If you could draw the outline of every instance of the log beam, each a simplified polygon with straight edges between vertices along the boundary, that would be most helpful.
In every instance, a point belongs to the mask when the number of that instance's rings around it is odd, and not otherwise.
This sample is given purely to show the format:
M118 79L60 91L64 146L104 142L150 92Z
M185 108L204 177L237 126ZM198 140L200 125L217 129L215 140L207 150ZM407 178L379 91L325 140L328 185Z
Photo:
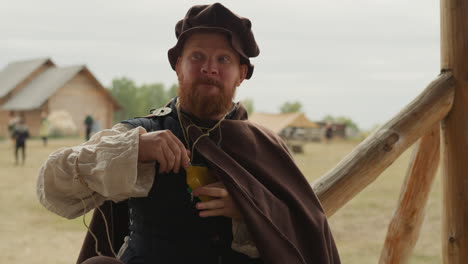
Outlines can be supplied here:
M439 123L423 136L414 149L412 158L400 195L397 208L389 225L387 234L383 249L380 257L379 264L408 263L409 258L418 239L421 226L424 219L424 213L430 191L435 177L439 162L440 156L440 127Z
M327 216L333 215L336 211L377 178L380 173L393 163L396 158L444 117L452 107L454 95L454 82L451 73L443 73L435 80L415 99L398 114L370 136L358 146L333 169L312 184L313 188L321 202Z

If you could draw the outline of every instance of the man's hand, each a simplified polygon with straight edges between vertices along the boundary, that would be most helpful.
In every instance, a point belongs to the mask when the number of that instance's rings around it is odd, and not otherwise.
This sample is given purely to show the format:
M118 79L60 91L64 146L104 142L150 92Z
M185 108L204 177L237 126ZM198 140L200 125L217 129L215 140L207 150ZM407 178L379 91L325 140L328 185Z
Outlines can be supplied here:
M186 167L189 165L190 157L189 159L190 151L186 149L182 142L169 130L163 130L147 133L141 133L139 136L139 147L138 160L143 162L148 161L157 161L159 164L159 173L173 171L174 173L178 173L181 167Z
M217 198L212 200L204 202L200 202L195 205L197 209L201 210L199 214L200 217L221 216L229 217L235 219L242 219L242 215L233 201L231 195L227 191L222 183L223 182L216 182L193 190L192 194L195 196L205 195Z

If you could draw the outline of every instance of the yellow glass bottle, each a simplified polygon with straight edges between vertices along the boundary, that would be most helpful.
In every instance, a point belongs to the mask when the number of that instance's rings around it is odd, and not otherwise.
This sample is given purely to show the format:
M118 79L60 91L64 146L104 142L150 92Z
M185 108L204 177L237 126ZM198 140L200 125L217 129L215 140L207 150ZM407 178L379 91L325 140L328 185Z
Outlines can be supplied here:
M207 167L201 166L190 166L185 169L186 171L186 181L191 190L216 182L216 180L210 172ZM202 201L208 201L213 199L213 197L202 195L200 195L199 198Z

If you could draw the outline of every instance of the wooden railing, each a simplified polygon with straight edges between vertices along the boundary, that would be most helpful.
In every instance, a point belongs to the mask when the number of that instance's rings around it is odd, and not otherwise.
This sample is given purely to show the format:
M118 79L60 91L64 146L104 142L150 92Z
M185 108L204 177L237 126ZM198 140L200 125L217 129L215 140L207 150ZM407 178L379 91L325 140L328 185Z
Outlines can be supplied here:
M437 168L439 157L439 123L445 117L452 107L454 98L454 80L451 73L447 72L442 74L427 87L422 93L397 115L376 131L360 144L333 169L313 183L313 188L321 202L327 216L331 216L357 194L370 184L408 148L420 138L416 151L409 168L405 182L400 197L399 206L391 222L381 259L381 263L404 263L400 260L409 256L416 242L423 217L424 206Z
M313 183L313 187L323 206L327 216L331 216L357 194L370 184L410 146L417 143L400 195L398 206L390 223L379 263L407 263L419 235L419 231L424 217L424 210L439 162L443 160L444 203L442 245L443 243L443 260L445 264L468 263L468 0L441 0L441 63L442 73L414 100L398 114L359 145L333 169Z
M324 176L313 183L313 187L321 202L327 215L330 216L371 183L409 147L444 117L451 108L454 96L453 79L450 73L444 73L427 87L425 91L396 116L371 135L359 145L334 168Z

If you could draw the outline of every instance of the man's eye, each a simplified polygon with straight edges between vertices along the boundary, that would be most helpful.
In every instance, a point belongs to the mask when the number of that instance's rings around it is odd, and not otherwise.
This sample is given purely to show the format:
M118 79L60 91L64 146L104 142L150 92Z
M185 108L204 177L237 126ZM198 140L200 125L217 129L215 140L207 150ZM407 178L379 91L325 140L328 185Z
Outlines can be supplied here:
M190 58L193 60L201 60L203 56L201 55L203 54L197 53L193 53Z
M222 56L218 58L220 59L218 59L220 63L229 63L231 61L230 57L226 55L227 56Z

